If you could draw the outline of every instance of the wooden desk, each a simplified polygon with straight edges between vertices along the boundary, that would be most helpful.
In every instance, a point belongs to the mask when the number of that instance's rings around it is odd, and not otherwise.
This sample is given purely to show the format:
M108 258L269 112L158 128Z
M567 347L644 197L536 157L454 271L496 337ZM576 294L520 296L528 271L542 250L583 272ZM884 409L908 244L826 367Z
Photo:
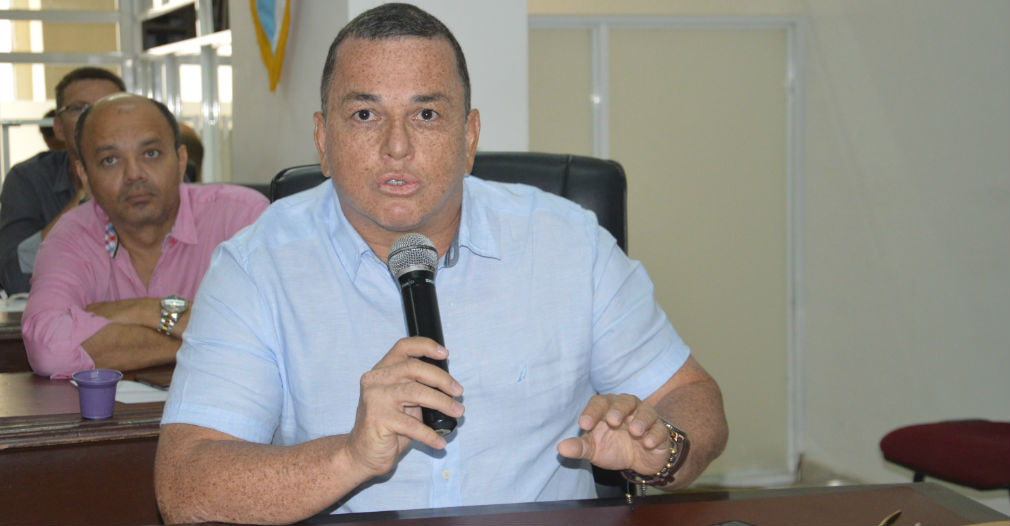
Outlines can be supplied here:
M685 492L639 499L633 511L622 499L608 499L465 507L410 511L365 513L314 518L306 523L314 524L422 526L447 525L563 524L596 525L765 525L875 525L896 510L903 510L895 524L961 525L981 522L1006 521L1007 517L951 490L931 483L859 486L771 490L742 490L703 492Z
M0 373L0 525L69 524L156 524L160 522L153 490L153 464L163 403L116 405L113 418L91 422L80 418L76 389L66 381L54 381L27 373ZM1008 519L1001 514L943 487L928 483L773 490L690 492L639 499L633 511L620 499L573 501L451 508L314 517L309 524L395 524L399 526L481 524L716 524L734 521L755 525L774 524L876 524L895 510L904 510L896 524L964 524Z
M21 326L22 312L0 312L0 373L31 371L27 358L21 332Z
M0 373L0 524L156 524L160 522L153 490L153 465L163 403L116 404L113 418L89 422L80 417L77 391L67 380L48 380L30 373Z

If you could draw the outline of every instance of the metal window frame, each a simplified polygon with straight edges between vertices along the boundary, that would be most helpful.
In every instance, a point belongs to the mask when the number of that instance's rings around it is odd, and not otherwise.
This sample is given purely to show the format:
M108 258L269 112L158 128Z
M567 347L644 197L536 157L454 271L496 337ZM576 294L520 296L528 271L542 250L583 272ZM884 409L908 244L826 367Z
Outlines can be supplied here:
M86 10L0 10L0 20L64 23L118 23L120 48L119 52L95 53L12 52L0 54L0 63L24 64L79 65L119 65L127 90L163 101L177 116L182 114L179 67L184 64L199 64L201 69L201 110L199 119L179 119L193 123L203 138L205 154L203 174L204 182L220 182L230 180L230 174L223 173L222 142L228 131L230 117L222 115L218 89L218 65L231 65L231 57L218 55L217 47L230 43L230 31L212 32L213 27L211 16L198 17L199 33L186 47L172 44L149 50L141 50L141 23L147 17L161 13L165 10L149 8L150 2L136 2L129 0L119 0L117 10L102 11ZM10 169L9 128L36 122L24 119L7 119L0 122L0 182ZM199 13L212 13L212 0L194 0ZM190 53L188 48L194 44L199 46L199 53ZM179 7L188 3L184 1L171 7Z

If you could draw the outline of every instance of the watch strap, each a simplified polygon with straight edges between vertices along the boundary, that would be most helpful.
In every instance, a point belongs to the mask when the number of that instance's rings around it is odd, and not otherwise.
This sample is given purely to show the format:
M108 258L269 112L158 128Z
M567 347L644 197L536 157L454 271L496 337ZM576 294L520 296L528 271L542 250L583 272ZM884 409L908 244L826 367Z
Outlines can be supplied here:
M648 485L660 487L670 485L675 479L675 474L683 464L688 454L690 443L685 433L668 422L662 421L669 433L670 445L669 451L670 455L661 470L651 475L642 475L631 470L625 470L621 472L625 479L634 484L642 486Z
M179 313L175 312L169 312L163 309L162 308L161 313L160 325L157 330L157 332L170 336L179 318Z

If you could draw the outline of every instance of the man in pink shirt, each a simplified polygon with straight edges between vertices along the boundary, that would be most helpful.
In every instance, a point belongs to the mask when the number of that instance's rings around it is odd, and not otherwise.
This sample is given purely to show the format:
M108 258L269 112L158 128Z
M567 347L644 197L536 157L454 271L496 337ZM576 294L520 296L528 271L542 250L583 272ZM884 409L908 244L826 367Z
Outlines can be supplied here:
M38 375L65 378L77 371L98 368L129 370L173 362L189 318L188 307L209 265L211 255L217 245L257 219L269 202L254 190L228 185L190 185L182 183L187 157L186 147L181 144L177 122L165 105L137 95L119 94L104 98L83 113L76 128L75 138L79 153L77 167L84 187L94 199L65 214L42 243L37 257L30 296L23 318L22 330L30 364Z

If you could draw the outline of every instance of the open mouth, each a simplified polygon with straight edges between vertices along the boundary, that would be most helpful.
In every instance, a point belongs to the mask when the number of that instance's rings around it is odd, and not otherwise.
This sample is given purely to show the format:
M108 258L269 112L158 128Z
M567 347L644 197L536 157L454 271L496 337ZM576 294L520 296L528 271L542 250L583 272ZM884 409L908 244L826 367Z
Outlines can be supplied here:
M390 174L381 180L380 190L389 195L401 197L405 197L411 195L420 189L420 182L413 176L406 174Z

